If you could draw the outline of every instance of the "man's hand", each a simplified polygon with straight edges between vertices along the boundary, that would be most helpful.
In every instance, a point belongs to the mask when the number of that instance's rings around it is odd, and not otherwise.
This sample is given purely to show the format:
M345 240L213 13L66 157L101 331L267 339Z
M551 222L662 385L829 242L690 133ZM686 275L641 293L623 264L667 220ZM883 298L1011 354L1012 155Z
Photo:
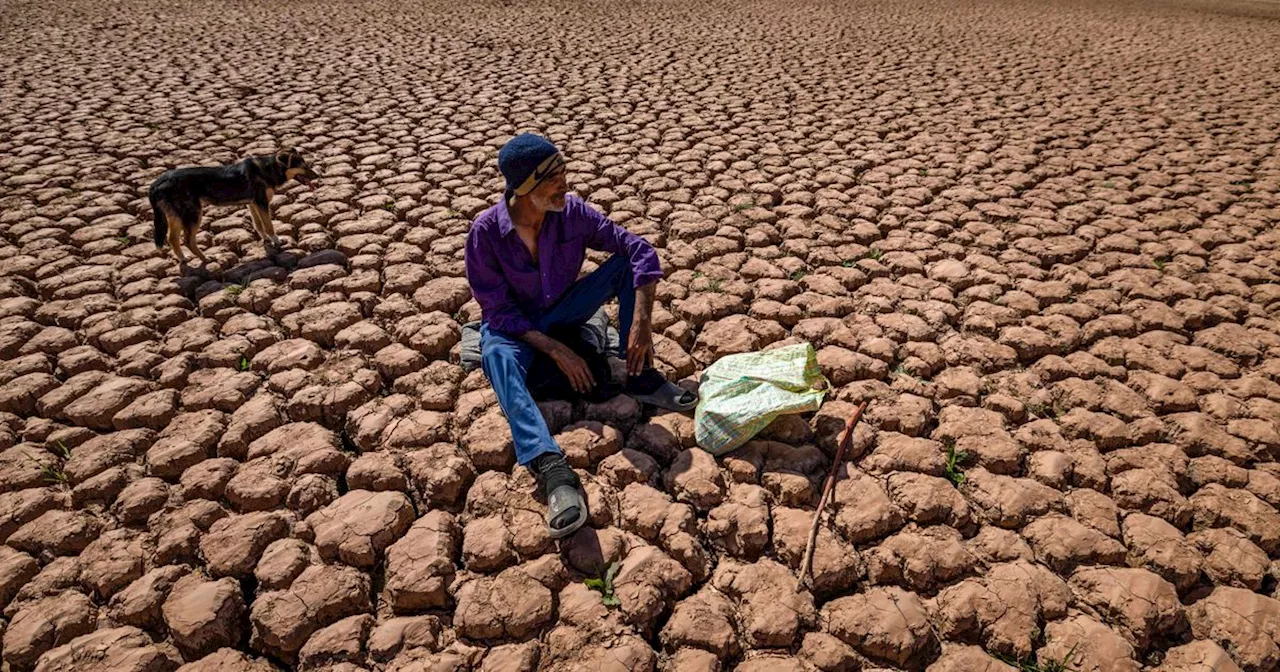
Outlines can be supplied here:
M541 332L533 330L524 333L521 338L552 359L567 378L574 390L582 394L588 394L595 386L595 381L584 359L563 343L552 338Z
M627 353L627 365L628 375L633 376L641 374L649 363L649 358L653 348L653 340L651 328L648 324L635 324L630 332L628 340Z
M589 394L594 388L596 383L585 360L568 347L563 345L551 354L553 360L564 374L574 389L580 394Z

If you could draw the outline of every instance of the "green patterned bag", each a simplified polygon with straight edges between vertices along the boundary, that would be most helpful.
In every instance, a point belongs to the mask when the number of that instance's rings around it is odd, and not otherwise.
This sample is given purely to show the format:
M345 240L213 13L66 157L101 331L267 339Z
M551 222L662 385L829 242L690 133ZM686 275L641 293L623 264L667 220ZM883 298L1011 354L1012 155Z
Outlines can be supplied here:
M812 344L803 343L765 351L725 356L712 364L701 376L699 392L700 399L695 412L695 435L698 446L715 455L721 455L733 450L749 440L781 414L817 411L830 387L818 365Z

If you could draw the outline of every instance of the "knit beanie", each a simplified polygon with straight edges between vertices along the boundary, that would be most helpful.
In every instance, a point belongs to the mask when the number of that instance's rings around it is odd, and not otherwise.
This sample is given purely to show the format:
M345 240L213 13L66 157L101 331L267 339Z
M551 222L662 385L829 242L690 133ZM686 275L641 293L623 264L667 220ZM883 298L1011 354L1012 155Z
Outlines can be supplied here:
M547 138L531 133L524 133L513 138L504 145L498 153L498 167L506 182L505 198L508 205L513 204L515 196L524 196L530 192L565 163L563 156Z

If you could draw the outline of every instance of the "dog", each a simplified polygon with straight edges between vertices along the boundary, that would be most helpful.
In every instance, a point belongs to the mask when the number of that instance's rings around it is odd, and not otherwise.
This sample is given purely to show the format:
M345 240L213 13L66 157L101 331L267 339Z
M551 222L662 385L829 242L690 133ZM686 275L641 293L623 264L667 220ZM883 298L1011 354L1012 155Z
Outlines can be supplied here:
M187 263L180 246L181 241L203 265L209 261L196 245L196 235L200 227L202 211L205 205L234 205L247 204L254 228L266 247L280 250L280 241L274 230L270 205L275 190L291 179L315 188L312 181L320 177L306 162L297 149L288 149L272 155L253 156L227 166L179 168L165 172L152 183L149 189L149 198L154 214L154 241L158 249L163 249L167 240L181 268L186 269Z

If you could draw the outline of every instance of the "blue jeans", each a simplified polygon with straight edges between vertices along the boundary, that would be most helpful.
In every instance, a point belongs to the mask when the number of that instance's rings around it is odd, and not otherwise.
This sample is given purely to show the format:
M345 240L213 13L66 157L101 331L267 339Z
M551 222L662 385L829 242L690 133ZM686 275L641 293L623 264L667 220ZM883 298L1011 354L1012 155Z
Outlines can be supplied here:
M510 425L518 464L525 465L543 453L560 453L561 449L552 438L545 421L528 387L527 378L537 350L525 341L494 331L485 322L481 329L482 369L494 390L500 406ZM615 254L596 270L574 284L557 303L541 315L532 316L536 329L544 333L553 328L584 324L600 307L616 296L619 302L618 318L621 347L625 350L634 311L634 283L629 259Z

